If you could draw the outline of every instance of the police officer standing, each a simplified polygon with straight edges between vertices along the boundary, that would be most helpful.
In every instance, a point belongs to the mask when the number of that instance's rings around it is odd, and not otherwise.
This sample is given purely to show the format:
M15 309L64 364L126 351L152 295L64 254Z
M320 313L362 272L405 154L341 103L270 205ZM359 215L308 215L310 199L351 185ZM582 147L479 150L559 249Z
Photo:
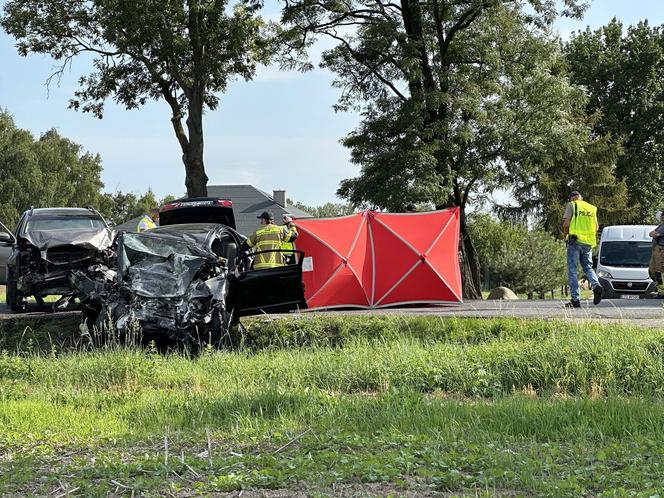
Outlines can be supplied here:
M657 283L657 291L658 297L664 297L664 284L663 280L664 266L664 209L658 213L659 225L649 234L653 239L653 243L651 259L649 267L649 271L652 279Z
M580 308L580 294L578 278L578 265L581 264L584 272L593 289L594 305L599 304L602 298L603 290L596 274L592 267L592 250L597 244L597 233L598 229L597 208L593 205L584 201L579 191L572 191L563 218L563 232L567 237L567 257L568 279L571 295L571 301L565 305L571 308Z
M286 233L283 228L274 224L273 215L266 211L257 216L260 221L261 227L248 237L242 245L245 250L253 248L256 254L253 262L252 269L265 269L283 266L283 260L281 250L282 244L286 237Z
M284 240L282 243L281 248L284 252L283 257L286 264L295 264L294 242L298 236L298 232L296 226L294 225L292 217L288 214L283 214L283 223L282 228L285 232L284 236Z
M159 209L153 208L138 221L136 232L142 232L154 228L158 227L159 215Z

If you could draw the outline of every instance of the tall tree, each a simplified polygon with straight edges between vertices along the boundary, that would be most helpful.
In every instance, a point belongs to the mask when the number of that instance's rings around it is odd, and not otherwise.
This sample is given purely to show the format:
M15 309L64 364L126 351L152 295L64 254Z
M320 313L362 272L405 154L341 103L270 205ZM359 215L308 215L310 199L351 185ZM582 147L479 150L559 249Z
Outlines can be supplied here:
M9 112L3 111L0 114L0 220L11 227L15 225L21 213L30 207L47 207L64 206L79 207L96 205L103 184L100 179L102 169L100 156L85 152L81 146L62 136L55 130L46 131L37 141L28 131L17 128Z
M269 39L265 36L264 23L257 13L257 8L240 1L229 4L227 0L10 0L5 5L0 24L8 33L16 38L18 52L24 56L30 53L48 54L59 63L59 68L49 79L59 76L77 56L88 53L94 57L94 72L79 79L80 86L69 106L102 117L105 100L110 98L129 109L138 108L150 99L164 99L171 109L171 122L182 152L182 159L186 172L186 188L189 196L207 196L207 180L203 159L204 146L203 125L204 108L215 109L219 103L218 94L224 92L230 80L238 76L248 80L254 76L257 64L268 60L270 49Z
M652 27L645 21L629 27L625 32L621 23L614 18L609 24L596 30L587 29L574 35L565 48L565 53L571 72L573 82L586 86L589 96L587 107L589 114L598 113L600 117L595 126L597 134L610 134L622 140L624 152L618 159L616 173L618 179L625 180L628 188L630 211L624 220L639 223L654 221L654 212L662 206L664 195L664 33L661 27Z
M358 177L343 181L338 194L354 203L367 203L394 210L403 209L405 202L433 202L437 207L460 206L465 297L480 297L479 262L466 222L466 208L475 194L497 187L514 168L529 168L531 174L560 142L577 143L580 130L577 108L583 101L583 89L570 85L562 71L560 53L548 35L547 28L559 14L580 16L584 2L564 0L564 12L556 11L556 2L536 0L517 2L509 0L402 0L395 2L379 0L286 0L282 20L291 29L284 34L288 48L305 50L316 36L327 36L337 44L323 55L323 65L337 73L335 85L343 89L337 109L359 109L364 117L360 126L343 141L362 170ZM520 160L525 151L531 156L528 162Z
M624 181L616 181L616 162L621 153L620 143L609 136L596 136L591 132L593 120L589 120L585 130L580 129L580 133L572 147L567 143L558 144L559 152L551 155L534 170L528 168L514 169L505 179L505 183L509 185L509 191L514 202L508 205L496 205L496 211L501 218L514 222L524 224L531 223L562 239L562 219L567 197L574 190L581 192L584 198L598 207L598 217L602 225L618 224L631 214L627 206L627 187ZM528 162L530 157L522 155L521 160Z

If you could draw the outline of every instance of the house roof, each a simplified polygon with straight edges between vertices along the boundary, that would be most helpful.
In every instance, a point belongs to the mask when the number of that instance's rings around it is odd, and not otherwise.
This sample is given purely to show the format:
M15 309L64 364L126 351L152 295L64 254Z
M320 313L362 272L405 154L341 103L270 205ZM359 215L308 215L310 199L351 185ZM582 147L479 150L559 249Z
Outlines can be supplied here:
M254 232L260 226L256 217L264 211L272 213L277 223L280 223L283 214L289 214L295 218L312 218L313 216L306 212L289 205L286 208L276 203L271 195L250 185L207 185L208 196L231 200L233 203L233 208L236 224L237 231L246 235Z

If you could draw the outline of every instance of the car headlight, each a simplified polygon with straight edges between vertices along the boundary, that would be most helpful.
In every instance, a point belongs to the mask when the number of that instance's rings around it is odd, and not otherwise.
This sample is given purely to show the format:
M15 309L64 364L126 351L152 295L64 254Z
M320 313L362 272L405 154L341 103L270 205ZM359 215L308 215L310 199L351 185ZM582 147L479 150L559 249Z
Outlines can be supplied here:
M598 277L607 278L607 279L611 279L613 278L611 274L608 272L603 270L599 270L597 273Z

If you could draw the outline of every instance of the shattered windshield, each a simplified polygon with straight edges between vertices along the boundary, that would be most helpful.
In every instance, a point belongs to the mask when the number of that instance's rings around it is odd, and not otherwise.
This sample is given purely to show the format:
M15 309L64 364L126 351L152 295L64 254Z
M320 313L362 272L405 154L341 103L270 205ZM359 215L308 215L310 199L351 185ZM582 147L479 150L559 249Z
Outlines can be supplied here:
M608 241L602 243L600 251L600 263L605 266L648 267L652 251L651 242L635 241Z
M124 233L122 247L119 255L120 259L119 263L121 271L132 265L144 260L148 260L156 262L162 261L175 254L186 256L206 257L208 254L194 238L185 234L181 237L174 237L156 236L146 233L140 234Z
M100 230L105 228L103 221L98 218L79 216L74 217L70 216L40 216L29 218L26 227L26 232L37 231L76 230L85 230L96 229Z
M137 234L125 233L118 252L118 269L120 274L130 282L131 290L137 294L146 297L175 297L184 295L194 279L205 266L209 264L209 258L212 254L203 248L199 241L186 233L179 236L167 236L148 233Z

